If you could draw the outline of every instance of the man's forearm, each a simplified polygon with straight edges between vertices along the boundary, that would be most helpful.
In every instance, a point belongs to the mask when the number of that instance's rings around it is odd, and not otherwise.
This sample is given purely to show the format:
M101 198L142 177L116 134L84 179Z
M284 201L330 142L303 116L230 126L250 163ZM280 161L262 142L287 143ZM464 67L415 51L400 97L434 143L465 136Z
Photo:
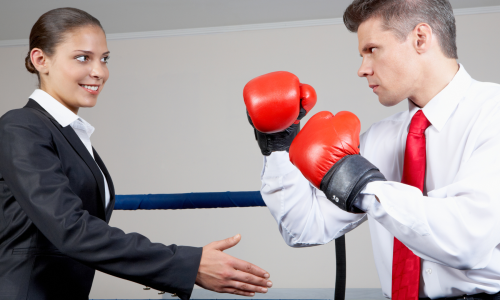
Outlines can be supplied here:
M363 214L353 214L340 210L327 199L324 194L309 183L295 166L290 163L287 152L275 152L270 156L266 157L262 178L262 185L261 194L272 215L276 220L283 237L287 244L293 247L304 247L325 244L359 225L365 220Z

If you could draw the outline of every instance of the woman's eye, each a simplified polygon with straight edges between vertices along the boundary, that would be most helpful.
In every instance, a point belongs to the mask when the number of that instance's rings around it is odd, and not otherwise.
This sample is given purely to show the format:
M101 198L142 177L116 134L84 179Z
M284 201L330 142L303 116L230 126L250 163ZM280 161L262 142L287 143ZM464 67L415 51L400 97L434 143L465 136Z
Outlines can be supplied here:
M110 56L105 56L107 57L104 57L100 60L104 63L108 63L109 57Z
M88 59L88 57L84 55L80 55L82 56L77 56L75 59L78 61L82 62L86 62Z

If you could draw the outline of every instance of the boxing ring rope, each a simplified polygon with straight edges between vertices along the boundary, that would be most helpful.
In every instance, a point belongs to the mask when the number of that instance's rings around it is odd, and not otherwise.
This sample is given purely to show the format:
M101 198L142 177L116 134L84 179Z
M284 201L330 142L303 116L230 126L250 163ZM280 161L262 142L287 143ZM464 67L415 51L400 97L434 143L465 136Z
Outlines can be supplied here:
M114 210L165 210L188 209L215 208L250 207L265 207L266 205L261 196L260 191L249 191L247 192L221 192L199 193L169 194L149 194L127 195L116 195ZM345 236L341 236L335 240L336 256L336 269L335 300L345 300L346 275Z
M265 207L266 205L263 200L259 191L252 191L250 192L223 192L201 193L167 194L153 194L131 195L116 195L115 210L136 210L140 209L149 210L154 210L158 209L163 210L186 209L211 208L249 207Z

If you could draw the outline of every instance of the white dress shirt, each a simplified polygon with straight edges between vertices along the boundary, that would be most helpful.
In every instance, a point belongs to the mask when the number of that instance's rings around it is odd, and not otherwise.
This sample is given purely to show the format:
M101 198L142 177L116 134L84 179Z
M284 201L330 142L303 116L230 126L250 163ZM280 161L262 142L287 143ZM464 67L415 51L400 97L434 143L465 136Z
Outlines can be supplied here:
M296 247L324 244L353 229L368 218L376 266L383 291L386 297L391 297L393 239L396 237L421 258L421 280L420 297L437 298L482 293L498 293L500 287L500 85L474 81L461 65L453 80L422 109L432 126L425 131L426 141L427 165L424 193L414 187L400 183L402 176L405 146L410 120L419 109L409 101L409 109L374 124L361 137L361 154L379 168L388 181L368 183L356 203L367 214L352 214L342 211L330 202L321 191L313 187L289 161L288 152L275 152L264 158L261 195L278 223L279 229L288 245Z
M62 127L71 126L93 158L94 158L90 137L95 129L92 125L74 113L43 90L36 89L29 98L33 99L35 101L51 115ZM100 169L104 180L105 188L105 206L107 209L110 199L110 194L107 180ZM100 168L96 162L96 165Z

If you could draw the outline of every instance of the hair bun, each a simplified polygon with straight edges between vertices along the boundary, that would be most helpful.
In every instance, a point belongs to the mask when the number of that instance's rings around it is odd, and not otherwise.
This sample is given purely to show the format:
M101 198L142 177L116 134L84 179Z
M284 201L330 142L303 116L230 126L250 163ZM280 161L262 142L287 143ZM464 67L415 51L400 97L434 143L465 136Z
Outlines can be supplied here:
M32 62L30 57L30 53L28 53L25 59L25 66L29 73L37 74L38 72L38 71L34 66Z

